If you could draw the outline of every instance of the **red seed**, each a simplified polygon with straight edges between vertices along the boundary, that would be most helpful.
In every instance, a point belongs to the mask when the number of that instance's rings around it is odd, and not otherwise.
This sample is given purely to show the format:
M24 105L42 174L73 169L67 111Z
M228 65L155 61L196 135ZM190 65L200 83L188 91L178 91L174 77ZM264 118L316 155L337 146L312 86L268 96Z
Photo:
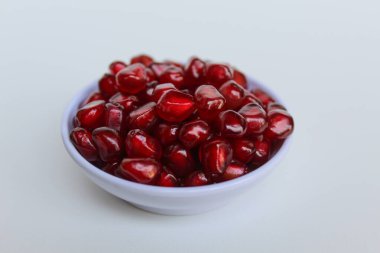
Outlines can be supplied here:
M205 120L211 120L217 117L218 115L222 110L223 106L224 106L226 101L222 94L220 94L218 90L214 87L210 85L202 85L197 88L197 89L194 94L195 101L198 109L198 113L200 117L201 118Z
M221 176L224 172L232 159L232 149L229 143L222 139L218 138L216 139L212 139L205 142L202 146L200 150L202 158L201 162L203 166L204 172L211 178L217 178Z
M174 174L167 170L168 169L163 169L161 172L159 178L158 176L157 184L158 186L169 187L174 187L178 186L178 181Z
M257 140L254 142L255 148L256 149L254 153L254 154L251 165L252 164L255 168L256 167L260 166L269 160L270 153L271 151L270 144L267 140L263 139L264 140Z
M99 153L99 155L102 161L107 162L111 162L118 161L120 158L122 151L122 146L120 138L118 132L113 129L106 127L102 127L95 129L92 134L92 137L97 148Z
M217 126L219 130L219 132L222 136L230 138L233 137L239 137L243 136L246 130L246 121L244 117L238 113L232 110L222 111L218 116L217 121Z
M148 67L148 66L152 64L154 60L153 59L153 58L147 55L143 54L136 56L131 59L131 64L140 63Z
M78 127L77 127L72 130L70 134L70 138L76 148L79 152L86 160L91 161L97 161L98 159L98 153L94 143L92 139L91 133L85 129Z
M178 67L183 69L183 65L181 63L171 60L166 60L163 62L172 66Z
M100 92L93 92L81 105L81 107L93 101L100 100L105 100L103 96L102 96Z
M159 78L163 72L164 72L169 68L174 66L168 63L159 63L155 62L157 63L152 63L150 66L150 68L153 72L155 74L156 78Z
M191 149L198 145L208 138L210 134L210 129L208 125L205 121L201 120L195 120L186 123L182 126L179 132L179 139L182 143L187 149Z
M123 107L120 105L116 105L111 103L107 103L106 105L105 118L105 126L106 126L115 130L121 133L125 128L125 115Z
M206 63L198 58L194 57L190 59L185 68L185 77L186 83L190 86L197 86L201 84L205 81L206 69Z
M242 107L246 105L251 103L255 103L263 107L263 106L260 100L254 95L248 91L246 90L244 90L245 95L244 96L241 103L240 107Z
M156 115L155 109L156 103L152 102L150 102L140 107L133 111L129 114L129 123L128 125L129 129L140 129L145 131L149 131L156 123L158 119Z
M109 99L109 102L115 104L115 105L119 105L123 107L125 112L128 113L136 109L139 102L138 98L136 96L130 95L125 95L118 92L119 93L117 93Z
M233 76L231 68L229 66L222 64L210 64L207 66L206 75L207 81L211 84L217 88L218 88L227 81L232 80Z
M206 185L208 184L208 180L203 171L199 170L197 171L195 171L188 176L185 181L185 183L184 185L188 187L195 186L199 186Z
M178 138L179 126L175 124L162 123L158 125L155 137L164 145L167 146L173 144L177 141Z
M112 62L109 66L110 72L114 75L115 75L120 71L126 67L127 67L127 64L121 61L116 61Z
M135 158L151 158L160 159L162 155L162 151L161 146L158 140L143 131L138 129L135 129L128 132L125 142L126 153L128 157Z
M172 83L176 88L181 89L184 85L184 73L182 68L176 67L171 67L167 69L159 76L159 83Z
M152 184L159 175L161 170L161 166L158 162L153 159L149 158L126 158L121 161L120 167L120 171L123 176L132 178L136 182L144 184Z
M255 150L254 142L249 139L235 139L231 141L231 145L233 150L233 158L245 164L251 162L255 154Z
M135 64L130 65L119 72L116 76L116 80L120 90L123 94L136 94L142 91L146 88L148 82L148 78L145 70L145 66L143 64L139 63L135 63Z
M268 113L268 126L264 133L265 137L271 140L281 140L286 138L293 132L294 124L292 116L286 111L281 109L273 109L275 110L270 110Z
M233 80L237 83L244 88L247 88L247 80L244 74L238 70L236 69L234 69L233 74Z
M158 102L158 101L165 92L169 90L174 90L177 88L171 83L162 83L164 84L159 84L155 86L152 92L152 98L154 102Z
M272 110L278 109L285 110L286 112L286 108L282 105L280 103L274 102L272 102L268 104L266 110L267 108L267 112L271 111Z
M266 114L265 110L259 105L256 103L251 103L242 107L239 111L239 112L246 120L247 124L247 128L246 133L249 135L256 135L262 133L265 129L267 127Z
M231 80L232 81L228 81L222 85L219 89L219 92L223 95L226 100L226 106L230 109L235 109L241 106L241 104L245 96L245 90L238 84L235 81Z
M247 173L248 169L247 170L247 166L240 162L234 161L232 161L227 167L225 171L222 176L222 180L225 181L234 179L239 177Z
M76 116L75 120L79 126L88 130L92 130L103 125L104 125L105 103L105 101L101 100L97 100L87 104L78 110Z
M174 174L178 177L184 178L185 177L195 169L195 163L192 154L183 146L179 144L175 144L173 145L168 147L165 152L164 155L164 159L167 165Z
M257 89L253 91L252 90L252 95L253 94L260 100L264 107L266 107L269 103L274 102L276 101L268 94L262 90L261 89Z
M156 106L156 110L159 116L163 119L169 122L179 122L183 121L187 118L193 113L195 109L195 105L194 101L193 96L187 94L176 90L169 90L160 98Z
M145 68L145 72L147 77L147 81L148 85L149 83L157 81L156 75L154 73L150 68Z
M104 74L104 76L100 79L98 84L101 94L107 99L114 95L116 93L117 93L119 88L114 75L108 74Z
M116 172L119 168L119 163L117 162L111 162L113 163L108 163L101 169L105 172L112 175L115 175Z

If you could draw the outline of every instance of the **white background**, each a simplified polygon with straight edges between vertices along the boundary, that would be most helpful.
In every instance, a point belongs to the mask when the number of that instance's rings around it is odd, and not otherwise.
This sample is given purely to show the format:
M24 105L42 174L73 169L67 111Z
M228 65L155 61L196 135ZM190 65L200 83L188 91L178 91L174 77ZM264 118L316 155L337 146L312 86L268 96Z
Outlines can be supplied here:
M380 111L379 107L380 77L380 6L377 1L296 1L210 1L202 0L180 1L45 1L0 1L0 141L1 171L0 178L0 252L199 252L362 252L380 252L380 137ZM155 215L137 209L105 192L90 182L66 153L60 138L60 119L65 106L77 91L101 75L113 59L127 59L141 52L149 53L159 60L168 58L183 61L193 55L215 60L229 62L275 89L288 104L296 122L293 145L287 157L270 176L222 209L196 216L174 217Z

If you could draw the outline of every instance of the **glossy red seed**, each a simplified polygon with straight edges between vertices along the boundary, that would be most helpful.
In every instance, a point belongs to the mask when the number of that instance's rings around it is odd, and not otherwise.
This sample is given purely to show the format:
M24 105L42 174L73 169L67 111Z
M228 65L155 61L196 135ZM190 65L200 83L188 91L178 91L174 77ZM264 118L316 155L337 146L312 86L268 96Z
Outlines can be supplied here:
M247 166L240 162L234 161L232 161L227 167L225 171L222 175L222 177L221 177L223 181L231 180L239 177L247 173L248 169L247 170Z
M206 63L198 58L194 57L190 59L185 68L185 77L186 83L190 86L197 86L201 84L204 82L206 73Z
M152 93L152 98L154 102L158 102L158 101L165 92L169 90L174 90L177 88L171 83L162 83L164 84L159 84L154 87Z
M266 140L265 139L261 140L257 140L254 142L255 148L255 150L253 158L251 164L255 167L256 167L260 166L269 160L270 152L271 154L271 147L270 143Z
M91 161L97 161L98 159L98 153L94 143L92 139L91 133L85 129L78 127L77 127L72 130L70 134L70 138L73 144L79 152L86 160Z
M136 109L138 104L139 104L139 101L137 97L133 95L125 95L118 92L119 93L117 93L109 99L109 102L114 104L122 106L124 109L125 113L128 113Z
M127 67L127 64L121 61L116 61L112 62L109 66L109 67L111 74L115 75L120 71L126 67Z
M276 101L267 93L260 89L255 89L257 90L252 91L252 95L253 94L260 100L264 107L266 107L269 103L274 102Z
M153 59L153 58L147 55L143 54L136 56L131 59L131 64L140 63L146 66L148 66L152 64L154 60Z
M92 137L97 148L99 153L99 155L102 161L107 162L112 162L117 161L119 160L122 153L122 145L120 137L118 133L118 132L113 129L106 127L102 127L95 129L92 133Z
M238 113L232 110L222 111L218 116L217 121L217 126L219 130L219 132L222 136L230 138L233 137L239 137L243 136L246 130L246 121L244 117Z
M118 85L116 81L115 76L111 74L104 74L104 76L100 79L98 83L99 89L102 95L107 99L114 95L114 94L118 92Z
M231 109L235 109L241 106L241 104L245 96L245 90L238 84L235 81L231 80L232 81L228 81L222 85L219 89L219 92L223 95L226 100L226 104L227 108Z
M87 104L78 110L76 116L75 121L77 122L77 126L90 130L92 130L96 128L104 125L105 103L103 100L97 100Z
M244 74L243 73L236 69L234 69L233 74L233 80L244 88L247 88L247 80Z
M268 104L267 107L267 112L271 111L272 110L279 109L287 111L286 110L286 108L282 105L280 103L274 102L272 102Z
M214 87L210 85L202 85L197 88L197 89L194 94L194 97L198 111L199 117L205 120L211 120L217 117L220 112L221 112L223 107L224 107L226 101L222 94Z
M145 69L146 68L143 64L139 63L135 63L135 64L130 65L119 72L116 76L116 80L119 87L120 92L124 94L136 94L142 91L146 88L148 82L148 78Z
M113 163L108 163L101 169L105 172L112 175L115 175L117 169L118 171L119 167L119 162L111 162Z
M155 74L156 78L159 78L163 72L164 72L171 67L173 67L174 66L168 63L159 63L155 62L157 63L152 63L150 66L150 68L153 72Z
M281 109L277 109L273 110L268 111L268 126L264 134L266 138L273 140L281 140L286 138L293 132L294 124L292 116L286 111Z
M132 178L136 182L144 184L152 184L159 175L161 170L161 166L158 162L153 159L149 158L127 158L123 159L120 165L120 171L123 176Z
M194 101L193 96L176 90L168 90L159 100L156 107L156 110L160 118L161 118L169 122L174 122L174 123L183 121L189 117L193 113L195 109L195 105Z
M128 157L135 158L151 158L160 159L162 155L162 149L159 141L155 138L149 135L143 131L138 129L135 129L128 132L125 142L125 146L126 152Z
M184 146L188 149L191 149L195 147L200 144L209 137L210 133L210 128L209 126L205 121L201 120L195 120L186 123L182 126L179 132L179 139Z
M160 174L160 176L159 176L156 184L159 186L168 187L174 187L178 186L178 181L174 174L169 171L165 169L163 169Z
M226 141L222 139L218 138L219 139L213 139L208 141L203 144L200 150L202 153L202 158L201 162L203 166L204 171L209 177L213 178L217 178L222 175L232 159L232 149L230 144Z
M81 104L81 107L93 101L100 100L105 100L105 99L100 92L95 92L91 93L89 97Z
M206 75L207 81L211 84L217 88L218 88L227 81L232 80L233 76L231 69L229 66L222 64L210 64L207 66Z
M133 111L129 114L129 123L128 125L129 129L140 129L146 131L150 130L153 126L154 126L158 119L156 115L155 109L156 103L152 102L150 102L140 107Z
M192 172L195 168L195 162L193 157L191 153L183 146L179 144L175 144L173 145L168 147L165 152L164 155L164 160L171 171L178 177L184 178L185 177Z
M254 95L248 91L246 90L244 90L245 95L244 96L241 103L240 107L242 107L246 105L251 103L255 103L263 107L263 106L260 100Z
M178 138L179 126L175 124L162 123L158 125L155 136L164 146L167 146L173 144L177 141Z
M184 73L182 68L176 67L171 67L167 69L159 76L159 83L172 83L176 88L181 89L184 85Z
M255 150L254 141L253 141L249 139L235 139L231 141L231 144L233 152L233 158L245 164L249 163L253 158L255 154Z
M157 81L157 80L156 76L152 70L153 69L151 69L147 67L145 70L145 72L147 77L147 81L148 85L149 83Z
M267 127L266 114L265 110L259 105L256 103L251 103L242 107L239 111L239 112L246 120L247 124L247 128L246 133L249 135L256 135L262 133L265 129Z
M183 65L181 63L171 60L165 60L164 63L177 67L182 68L183 70Z
M116 105L111 103L107 103L106 105L105 118L105 126L106 126L115 130L121 133L123 129L124 131L125 129L125 118L126 118L123 107L120 105Z
M184 185L188 187L195 186L199 186L206 185L208 184L208 180L203 171L199 170L191 173L186 179Z

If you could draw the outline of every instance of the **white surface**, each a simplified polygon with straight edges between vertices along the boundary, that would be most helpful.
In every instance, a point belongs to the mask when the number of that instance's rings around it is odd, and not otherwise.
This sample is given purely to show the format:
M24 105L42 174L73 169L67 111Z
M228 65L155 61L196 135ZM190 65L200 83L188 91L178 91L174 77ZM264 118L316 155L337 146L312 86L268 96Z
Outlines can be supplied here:
M66 1L22 1L0 0L0 55L1 119L0 150L1 158L0 195L0 252L193 252L198 249L207 252L233 252L237 247L242 252L375 252L380 252L380 221L379 108L380 58L379 1L295 1L221 1L121 1L88 2ZM127 59L138 52L147 52L159 59L165 57L182 60L193 54L212 59L230 62L272 87L289 103L295 118L296 129L291 150L283 162L266 180L251 189L224 208L203 215L184 217L167 217L143 212L106 193L88 180L64 150L59 133L59 128L62 111L73 95L95 77L101 75L110 61L116 58Z
M229 203L243 192L253 187L273 171L284 158L288 152L293 136L289 136L275 155L266 163L258 169L240 178L221 183L209 185L201 187L185 187L181 188L165 187L159 187L135 183L115 177L100 170L84 159L71 142L70 137L70 132L73 127L72 123L78 108L88 96L98 89L98 82L93 82L76 94L64 111L63 118L61 124L61 131L63 142L67 151L73 159L93 182L108 192L142 209L155 213L169 215L191 215L204 213L224 206ZM252 80L248 76L248 88L259 88L265 91L278 102L286 106L276 93L272 91L267 87Z

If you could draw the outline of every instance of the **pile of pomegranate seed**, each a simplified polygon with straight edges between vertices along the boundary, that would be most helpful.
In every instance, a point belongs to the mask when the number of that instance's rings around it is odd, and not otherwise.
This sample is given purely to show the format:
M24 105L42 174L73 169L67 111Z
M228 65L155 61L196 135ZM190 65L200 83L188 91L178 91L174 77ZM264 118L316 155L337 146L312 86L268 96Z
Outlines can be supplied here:
M256 169L268 161L292 132L294 125L292 117L283 106L262 90L247 90L247 79L243 73L228 65L208 62L195 57L190 59L186 65L171 61L157 62L147 55L140 55L131 59L130 63L116 61L110 64L109 71L99 81L99 91L93 93L86 99L76 113L70 137L73 144L83 157L93 164L106 172L118 177L139 183L169 187L192 186L200 186L234 179Z

